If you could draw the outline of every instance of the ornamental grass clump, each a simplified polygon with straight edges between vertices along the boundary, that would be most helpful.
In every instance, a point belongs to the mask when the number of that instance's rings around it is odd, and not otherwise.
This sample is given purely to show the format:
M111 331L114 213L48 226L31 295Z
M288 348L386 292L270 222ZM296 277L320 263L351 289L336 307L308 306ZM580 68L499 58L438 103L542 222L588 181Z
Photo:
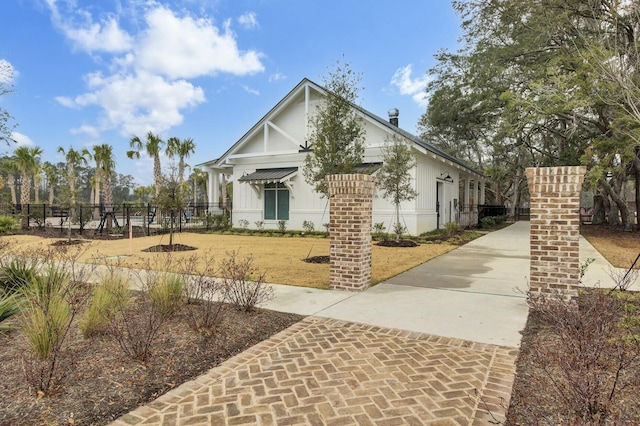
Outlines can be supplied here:
M73 356L71 352L67 350L66 345L74 319L81 309L84 299L83 287L70 279L70 274L49 264L43 272L39 274L20 290L20 294L25 300L26 307L19 322L19 330L26 342L26 349L22 361L26 381L38 394L45 395L54 392L61 384L67 373L72 370Z
M148 291L148 295L151 302L161 315L166 316L173 316L184 304L184 299L186 284L186 279L183 275L172 273L160 273L156 275L157 280Z
M124 308L131 303L133 296L132 292L129 288L129 280L123 273L116 270L111 270L104 275L98 284L93 288L89 303L80 320L79 325L82 335L86 338L107 333L109 324L119 310Z

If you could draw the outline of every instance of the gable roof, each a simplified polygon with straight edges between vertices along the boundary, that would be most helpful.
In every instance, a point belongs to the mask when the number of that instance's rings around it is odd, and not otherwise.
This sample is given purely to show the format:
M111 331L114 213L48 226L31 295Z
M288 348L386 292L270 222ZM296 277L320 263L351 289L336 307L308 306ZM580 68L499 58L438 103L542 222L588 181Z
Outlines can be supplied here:
M201 164L213 166L218 164L242 145L246 138L261 127L268 118L274 115L288 104L306 85L323 94L328 90L307 78L303 78L293 89L272 108L253 126L236 142L223 154L217 159L203 163ZM392 124L388 121L355 104L351 103L352 107L371 120L404 137L429 152L478 175L483 176L483 174L471 167L461 160L444 152L410 133Z

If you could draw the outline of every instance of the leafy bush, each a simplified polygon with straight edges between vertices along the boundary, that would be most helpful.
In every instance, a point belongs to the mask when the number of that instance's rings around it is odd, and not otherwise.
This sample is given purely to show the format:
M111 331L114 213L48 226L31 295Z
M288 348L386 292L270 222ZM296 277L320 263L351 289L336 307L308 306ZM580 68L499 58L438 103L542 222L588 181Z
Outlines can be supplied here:
M8 234L20 230L20 221L12 216L0 216L0 234Z
M495 217L491 216L486 216L488 217L483 217L480 221L481 228L486 229L493 227L496 224Z
M287 225L286 221L282 220L280 220L277 222L278 230L283 233L286 231L286 225Z
M221 263L219 270L219 274L222 278L223 282L223 294L226 301L240 310L247 311L253 310L256 306L273 298L273 288L265 283L265 272L260 272L253 268L253 259L251 256L239 259L237 251L227 252L227 257Z
M131 303L132 293L129 287L128 279L121 273L116 270L112 270L103 276L98 284L93 289L89 304L82 317L79 322L80 329L82 334L85 338L101 334L106 333L110 322L114 317L118 311L122 309Z
M378 223L373 224L373 237L376 239L380 239L384 237L385 235L386 228L383 221Z

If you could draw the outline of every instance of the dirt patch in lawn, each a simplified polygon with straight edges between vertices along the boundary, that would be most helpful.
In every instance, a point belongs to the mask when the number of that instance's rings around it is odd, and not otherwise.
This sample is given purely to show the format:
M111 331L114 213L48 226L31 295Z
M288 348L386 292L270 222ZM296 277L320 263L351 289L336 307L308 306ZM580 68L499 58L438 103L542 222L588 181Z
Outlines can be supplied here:
M301 316L259 309L251 313L244 313L229 307L224 313L222 322L216 332L209 338L202 337L189 329L186 321L188 310L193 306L187 305L176 317L165 323L153 348L151 357L145 364L126 357L116 342L108 337L84 339L77 330L72 335L69 347L70 359L73 363L60 389L54 395L38 398L26 384L21 365L26 343L17 330L0 333L0 425L104 425L142 404L149 402L184 382L196 377L229 358L299 321ZM17 321L14 317L4 323Z

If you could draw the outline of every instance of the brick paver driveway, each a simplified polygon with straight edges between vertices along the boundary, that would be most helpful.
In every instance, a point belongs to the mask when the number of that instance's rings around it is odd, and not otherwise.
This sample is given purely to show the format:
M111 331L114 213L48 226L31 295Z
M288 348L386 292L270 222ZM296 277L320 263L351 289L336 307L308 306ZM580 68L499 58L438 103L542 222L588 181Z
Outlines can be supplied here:
M489 424L493 419L489 413L503 421L505 408L511 391L517 349L496 346L316 317L308 317L299 323L229 360L200 377L177 388L115 421L113 425L157 424L162 425L370 425L464 425Z

